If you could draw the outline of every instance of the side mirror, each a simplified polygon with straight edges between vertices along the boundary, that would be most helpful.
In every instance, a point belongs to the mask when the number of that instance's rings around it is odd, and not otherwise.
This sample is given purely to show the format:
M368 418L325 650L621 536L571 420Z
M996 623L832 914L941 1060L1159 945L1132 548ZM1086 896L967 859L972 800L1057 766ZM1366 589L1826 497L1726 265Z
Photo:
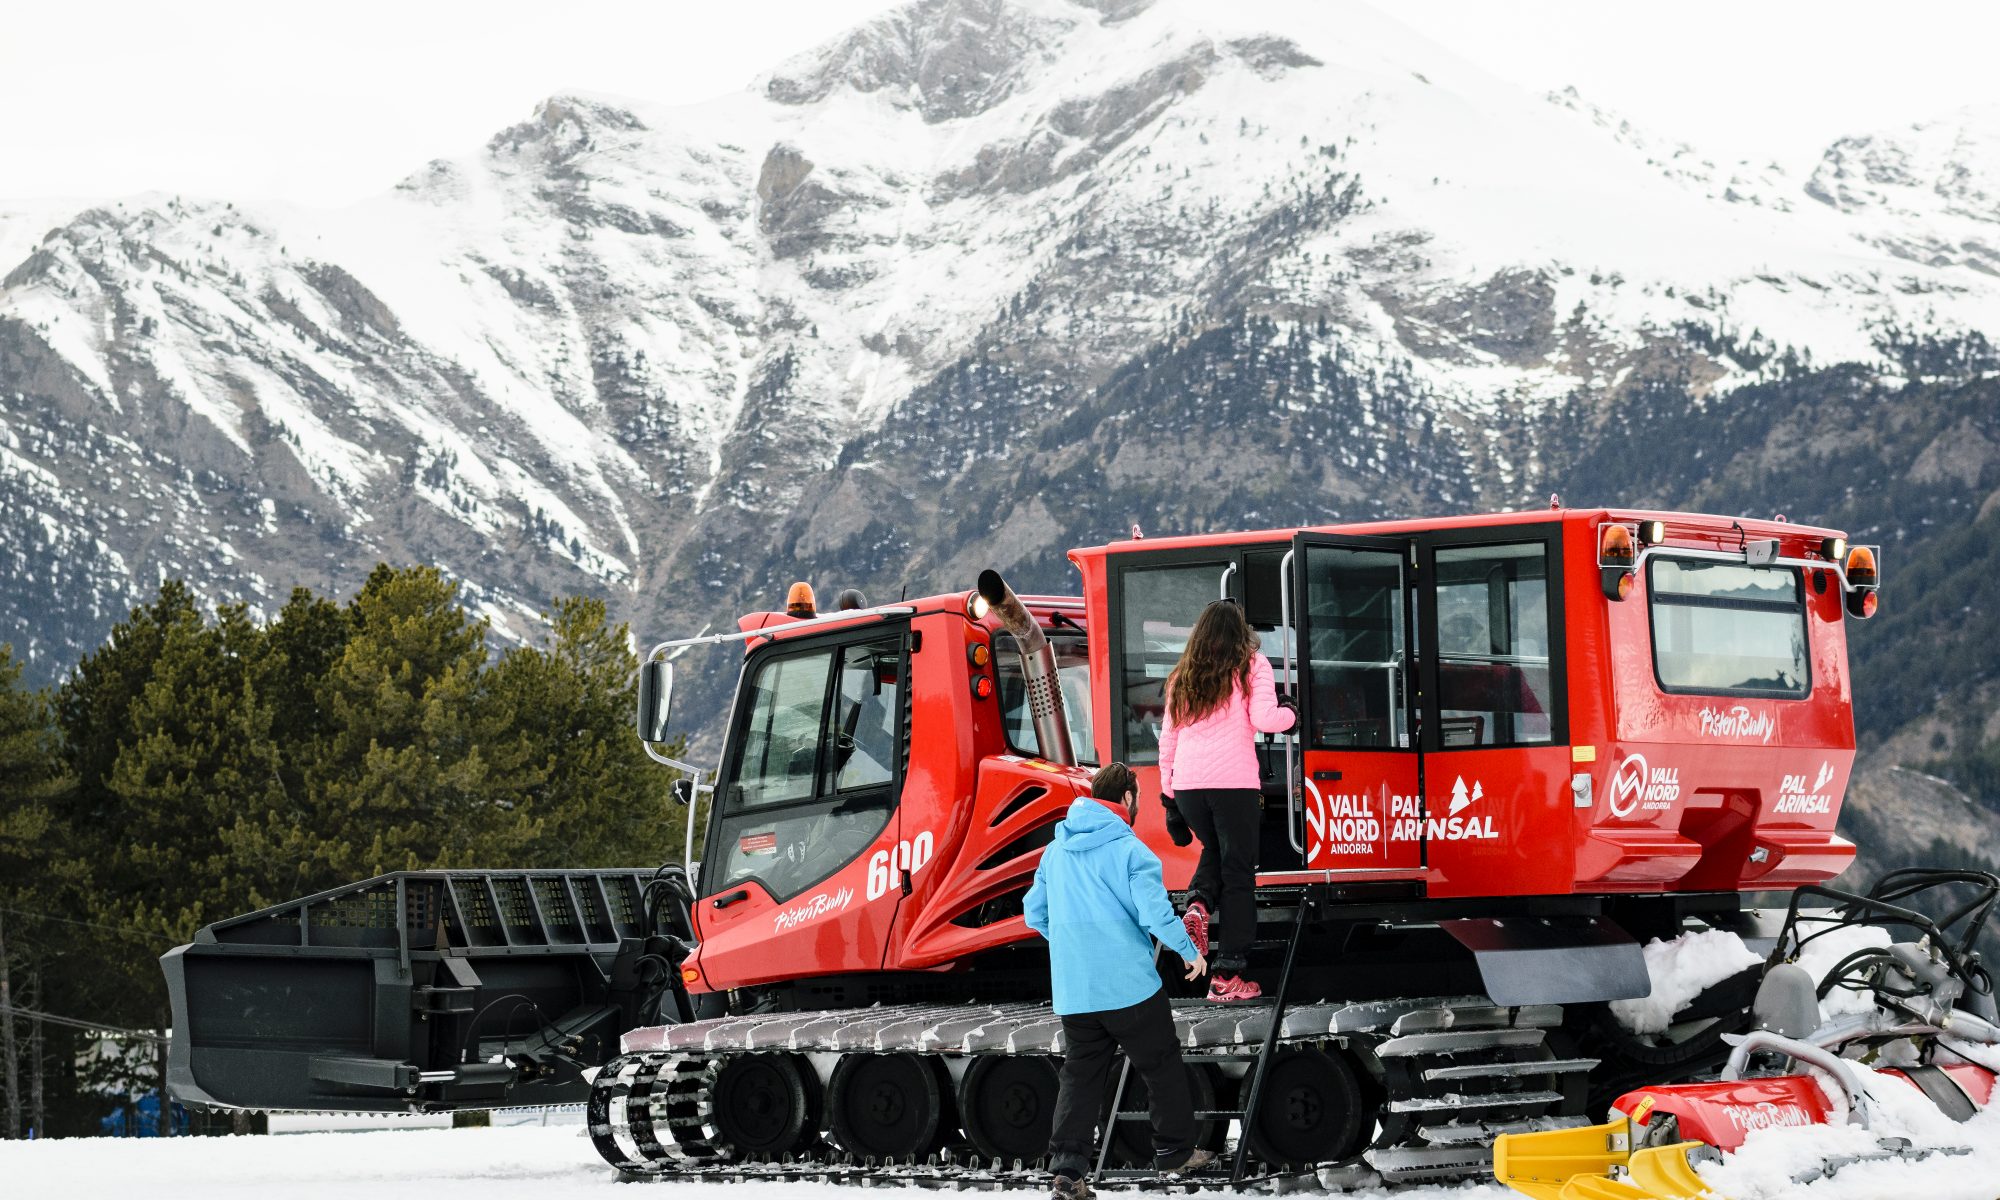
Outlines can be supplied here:
M669 661L654 659L642 664L639 675L637 709L637 733L642 741L652 744L667 743L673 688L673 665Z
M671 787L671 797L675 802L683 807L687 807L692 804L695 794L695 783L693 779L683 776L675 780Z

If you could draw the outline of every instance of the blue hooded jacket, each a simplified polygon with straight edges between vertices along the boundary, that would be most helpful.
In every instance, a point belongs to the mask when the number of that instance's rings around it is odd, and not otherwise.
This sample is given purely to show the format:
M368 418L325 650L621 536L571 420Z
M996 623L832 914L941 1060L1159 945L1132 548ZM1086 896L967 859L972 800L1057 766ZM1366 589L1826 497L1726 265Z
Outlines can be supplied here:
M1191 962L1197 951L1169 902L1158 857L1140 841L1126 822L1098 799L1074 800L1043 856L1023 905L1027 924L1050 942L1053 1008L1061 1016L1131 1007L1151 997L1162 985L1153 960L1152 937Z

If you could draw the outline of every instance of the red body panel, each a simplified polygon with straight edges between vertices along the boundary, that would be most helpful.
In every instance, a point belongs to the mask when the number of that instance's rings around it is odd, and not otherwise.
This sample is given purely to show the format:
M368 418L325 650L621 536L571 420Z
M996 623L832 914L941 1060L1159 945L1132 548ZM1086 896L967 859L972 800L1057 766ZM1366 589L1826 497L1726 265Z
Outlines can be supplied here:
M1677 1118L1679 1139L1697 1140L1725 1151L1738 1150L1751 1130L1828 1123L1835 1114L1819 1084L1806 1075L1789 1075L1740 1081L1685 1084L1642 1089L1619 1097L1612 1106L1643 1126L1670 1114Z
M1627 510L1562 510L1332 526L1306 532L1378 537L1561 522L1569 742L1555 747L1441 749L1424 754L1422 838L1395 836L1411 813L1395 799L1416 793L1417 755L1407 751L1307 750L1306 777L1338 765L1343 779L1316 802L1342 834L1313 865L1332 867L1334 879L1421 878L1430 897L1775 889L1828 881L1846 868L1855 848L1833 832L1855 750L1841 588L1806 589L1812 678L1808 696L1795 700L1744 700L1666 693L1656 681L1645 579L1621 602L1608 601L1599 588L1597 534L1606 521L1664 520L1668 548L1735 549L1743 539L1778 538L1786 556L1816 555L1820 540L1839 531L1784 523ZM1288 543L1296 529L1122 542L1074 551L1094 629L1105 628L1110 606L1109 562L1117 554ZM1099 756L1110 756L1114 689L1100 684L1092 689ZM1170 886L1186 886L1194 853L1160 844ZM1112 648L1095 637L1090 648L1093 679L1109 680ZM1589 775L1593 805L1576 808L1571 787L1575 774ZM1157 769L1138 767L1149 809L1157 804ZM1461 779L1472 803L1453 807Z
M1783 555L1812 558L1831 531L1787 524L1629 511L1558 510L1337 526L1306 532L1381 538L1559 524L1560 610L1568 740L1554 746L1307 750L1302 783L1311 864L1333 879L1414 881L1428 897L1463 897L1781 889L1831 879L1851 861L1854 847L1833 833L1855 748L1841 588L1806 586L1811 687L1804 699L1739 701L1664 692L1655 678L1644 573L1625 601L1608 601L1599 587L1596 541L1605 521L1664 520L1669 548L1736 548L1742 539L1780 538ZM820 884L781 905L753 882L748 898L718 909L706 895L697 909L699 991L843 972L948 968L980 952L1033 936L991 904L1025 888L1050 827L1073 797L1087 793L1088 771L1029 760L1008 748L998 698L974 696L968 648L993 637L997 619L971 620L962 593L910 602L920 646L909 658L908 760L892 820L866 852ZM1082 576L1083 601L1029 596L1027 605L1046 626L1059 611L1089 632L1093 759L1109 762L1114 724L1109 574L1117 556L1190 548L1289 545L1298 529L1126 542L1071 551ZM1142 764L1140 834L1163 858L1169 887L1186 887L1198 851L1170 844L1157 800L1157 768ZM871 860L888 862L898 886L871 889ZM777 614L750 614L745 629L784 622ZM899 871L911 863L907 896ZM1590 803L1576 801L1585 777Z
M1679 1138L1697 1140L1725 1151L1736 1151L1753 1129L1829 1123L1836 1113L1817 1081L1806 1075L1788 1075L1756 1079L1670 1085L1640 1089L1618 1097L1612 1107L1643 1126L1669 1114L1677 1117ZM1942 1068L1975 1104L1983 1108L1991 1102L1996 1076L1991 1070L1967 1064L1954 1064ZM1916 1087L1902 1071L1892 1070L1882 1073Z
M1423 809L1416 753L1407 750L1377 749L1308 750L1303 756L1307 864L1313 868L1347 871L1373 878L1421 878Z

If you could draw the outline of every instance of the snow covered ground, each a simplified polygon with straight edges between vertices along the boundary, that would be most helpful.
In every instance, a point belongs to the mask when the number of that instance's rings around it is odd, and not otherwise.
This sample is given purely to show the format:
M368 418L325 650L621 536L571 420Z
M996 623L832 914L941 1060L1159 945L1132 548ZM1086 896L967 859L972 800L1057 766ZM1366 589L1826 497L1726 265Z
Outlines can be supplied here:
M414 1130L308 1134L238 1139L123 1140L89 1139L0 1144L0 1195L45 1200L133 1200L230 1200L234 1198L328 1200L553 1200L582 1196L638 1198L654 1195L675 1200L777 1200L801 1195L819 1200L882 1195L884 1190L792 1184L640 1184L638 1192L611 1192L618 1180L598 1159L578 1126L466 1130ZM1973 1147L1973 1153L1851 1167L1803 1188L1790 1183L1792 1176L1817 1164L1822 1153L1853 1153L1873 1145L1867 1135L1852 1129L1776 1129L1755 1134L1744 1155L1707 1172L1732 1200L1882 1200L1887 1196L1935 1200L1992 1200L2000 1190L2000 1113L1987 1112L1966 1126L1950 1127L1915 1116L1909 1131L1931 1145L1956 1141ZM1501 1200L1514 1194L1493 1183L1350 1193L1358 1200ZM1042 1195L1024 1190L1002 1195Z

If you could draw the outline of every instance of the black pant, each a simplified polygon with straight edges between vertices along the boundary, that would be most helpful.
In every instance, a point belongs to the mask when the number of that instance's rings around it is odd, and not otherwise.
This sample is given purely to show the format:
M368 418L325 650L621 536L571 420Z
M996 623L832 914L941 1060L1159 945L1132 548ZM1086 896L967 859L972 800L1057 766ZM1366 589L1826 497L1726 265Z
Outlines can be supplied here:
M1242 972L1255 934L1255 870L1258 862L1262 813L1257 789L1186 789L1176 792L1175 801L1202 848L1189 891L1189 900L1201 900L1219 920L1219 936L1214 938L1211 973L1229 975Z
M1062 1016L1065 1050L1051 1141L1052 1168L1058 1173L1081 1177L1091 1171L1093 1138L1103 1106L1106 1081L1116 1050L1122 1049L1146 1085L1156 1161L1161 1170L1182 1166L1194 1148L1194 1122L1191 1093L1175 1034L1171 1007L1164 987L1142 1002L1125 1008Z

